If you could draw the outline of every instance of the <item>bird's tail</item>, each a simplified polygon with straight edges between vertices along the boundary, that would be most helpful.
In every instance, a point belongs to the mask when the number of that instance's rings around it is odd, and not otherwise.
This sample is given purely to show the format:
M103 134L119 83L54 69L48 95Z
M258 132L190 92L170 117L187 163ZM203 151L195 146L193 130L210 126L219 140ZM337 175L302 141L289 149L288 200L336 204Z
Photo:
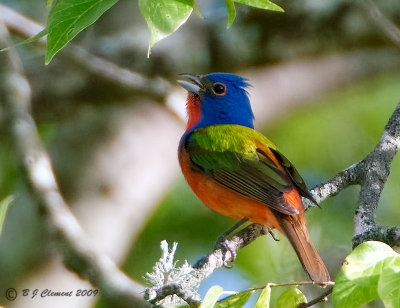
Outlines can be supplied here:
M311 243L305 222L305 219L303 215L281 216L277 215L278 220L281 227L288 238L297 254L300 261L311 279L316 282L325 282L330 281L329 273L323 261Z

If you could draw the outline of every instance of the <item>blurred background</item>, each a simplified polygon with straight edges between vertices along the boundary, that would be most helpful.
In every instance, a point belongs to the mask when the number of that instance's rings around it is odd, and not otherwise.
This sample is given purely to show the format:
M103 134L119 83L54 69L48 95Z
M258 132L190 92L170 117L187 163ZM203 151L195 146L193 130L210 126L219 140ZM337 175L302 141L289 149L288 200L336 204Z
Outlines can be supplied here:
M17 47L32 89L32 109L41 137L49 151L62 192L80 223L97 247L118 263L128 275L145 286L145 275L160 258L160 241L178 242L177 260L193 262L213 249L216 238L235 222L213 212L200 203L187 186L178 167L176 149L184 127L185 90L178 88L175 81L180 73L204 74L219 71L234 73L247 77L253 86L250 93L256 119L255 127L269 137L297 168L311 188L365 157L375 146L387 121L400 99L400 42L391 39L386 21L390 20L400 27L400 2L396 0L376 1L314 0L276 1L286 13L271 12L237 5L237 19L230 29L226 29L226 11L224 1L196 1L205 19L193 14L178 31L156 45L147 60L148 29L139 12L137 1L121 0L94 24L72 41L92 54L147 77L154 88L161 87L158 94L134 90L91 71L62 52L48 66L44 66L44 49L39 43ZM12 302L6 301L3 291L8 288L39 290L47 288L59 291L93 288L64 267L38 211L21 179L10 139L0 129L0 201L12 193L15 198L7 215L0 241L0 306L17 307L107 307L97 298L18 298ZM262 237L240 251L232 269L220 269L204 282L200 290L202 297L211 285L219 284L226 290L238 291L272 282L302 281L307 278L285 237L278 235L281 241L275 243L270 236ZM349 188L306 213L312 239L334 278L347 254L351 251L354 212L359 188ZM377 223L384 225L399 225L400 160L396 157L378 209ZM44 25L48 12L45 1L17 0L1 0L2 4ZM301 288L311 300L320 290ZM273 298L286 289L274 288ZM381 307L380 302L373 302L368 307ZM319 307L332 307L330 301ZM14 43L23 39L15 34Z

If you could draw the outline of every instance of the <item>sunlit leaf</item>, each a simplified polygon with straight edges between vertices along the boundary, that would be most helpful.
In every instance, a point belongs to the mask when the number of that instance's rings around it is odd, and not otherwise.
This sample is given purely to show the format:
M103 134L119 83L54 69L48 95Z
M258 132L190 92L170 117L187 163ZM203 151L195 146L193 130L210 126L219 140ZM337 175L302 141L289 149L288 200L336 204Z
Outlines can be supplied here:
M2 232L3 226L8 209L11 203L13 202L14 198L14 197L10 195L10 196L7 197L0 202L0 237Z
M176 31L189 17L193 10L194 4L193 0L165 0L161 1L157 0L139 0L139 8L142 15L146 21L150 32L150 40L148 50L148 56L149 56L151 48L159 41Z
M200 306L200 308L210 308L214 307L215 304L219 298L223 293L223 288L217 285L216 285L212 287L211 287L206 294L203 301Z
M380 277L378 281L378 293L380 297L384 303L386 308L396 308L400 307L400 254L398 256L388 262L385 262L385 265L382 270Z
M57 52L63 48L67 43L83 30L96 21L101 15L115 4L119 0L58 0L51 9L48 19L48 34L45 59L45 63L48 64Z
M271 288L269 284L267 284L265 288L262 291L254 307L255 308L269 308L270 302L271 292Z
M227 28L230 28L234 21L236 17L236 13L235 2L253 7L263 9L283 12L284 10L279 6L273 3L268 0L225 0L228 15Z
M384 266L389 263L395 258L398 258L398 254L393 251L391 247L381 242L371 241L360 244L346 259L341 270L337 275L333 292L333 299L335 306L349 308L358 307L371 301L378 297L378 281Z
M234 0L225 0L227 12L228 13L228 17L227 28L230 28L234 21L236 17L236 10L234 2Z
M240 308L244 306L247 302L249 298L254 291L255 290L251 290L249 291L245 291L237 293L234 294L218 302L214 305L214 308Z
M304 294L296 287L291 287L280 295L277 300L276 305L277 308L295 308L299 306L300 304L308 302Z
M275 4L270 1L266 0L234 0L234 2L250 6L257 8L275 11L278 11L283 12L284 10L279 6Z

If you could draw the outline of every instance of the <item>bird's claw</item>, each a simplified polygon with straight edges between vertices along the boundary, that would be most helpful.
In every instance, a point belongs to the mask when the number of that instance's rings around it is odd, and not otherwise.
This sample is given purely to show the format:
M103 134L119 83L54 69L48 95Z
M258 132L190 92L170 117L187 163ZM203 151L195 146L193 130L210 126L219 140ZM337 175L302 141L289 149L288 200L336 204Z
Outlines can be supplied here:
M275 241L279 241L281 240L277 238L275 234L271 228L267 227L268 228L268 232Z
M223 256L224 258L223 262L223 266L228 269L230 269L234 266L228 264L228 262L234 262L236 258L237 254L234 249L231 248L228 241L225 236L220 236L217 241L215 247L217 249L219 248L229 252L231 255L231 256L228 261L225 258L226 254L224 252Z
M228 238L224 235L222 235L218 237L216 242L215 244L215 248L217 248L221 246L223 246L227 239Z

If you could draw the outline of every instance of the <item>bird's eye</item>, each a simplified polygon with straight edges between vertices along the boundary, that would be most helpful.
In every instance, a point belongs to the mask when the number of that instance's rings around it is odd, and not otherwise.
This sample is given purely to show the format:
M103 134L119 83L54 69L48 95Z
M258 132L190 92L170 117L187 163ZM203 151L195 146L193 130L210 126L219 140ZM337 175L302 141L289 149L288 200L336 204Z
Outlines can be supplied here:
M220 96L224 96L226 93L226 86L224 84L220 83L215 83L213 86L212 90L215 95Z

